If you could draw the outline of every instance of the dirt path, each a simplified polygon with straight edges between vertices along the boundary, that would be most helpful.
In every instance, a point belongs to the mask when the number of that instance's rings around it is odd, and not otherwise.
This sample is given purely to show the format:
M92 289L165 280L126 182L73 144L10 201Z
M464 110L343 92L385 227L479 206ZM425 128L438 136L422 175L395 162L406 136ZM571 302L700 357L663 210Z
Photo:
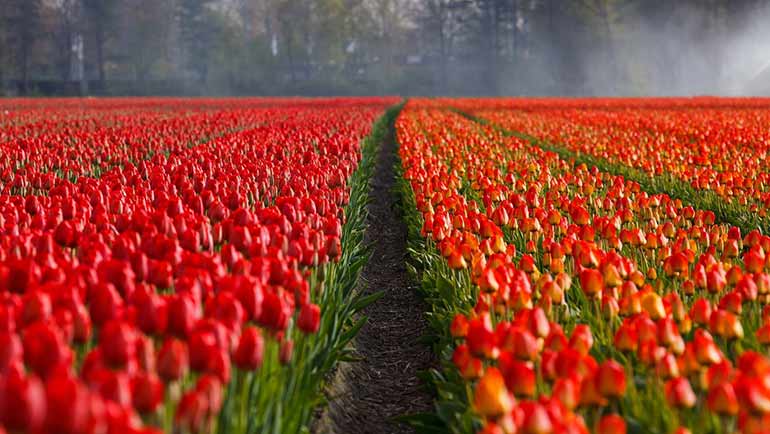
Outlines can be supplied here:
M355 348L361 362L343 363L337 371L332 382L330 404L314 428L317 433L353 433L370 434L415 432L409 427L391 420L396 416L428 411L432 409L432 398L416 375L432 366L433 358L430 348L418 340L429 327L423 315L425 308L405 267L407 231L398 210L397 195L393 190L395 183L394 167L397 149L391 128L385 142L380 149L372 183L369 225L366 240L373 245L373 254L361 277L362 290L367 294L382 290L386 294L362 312L370 318L355 339Z

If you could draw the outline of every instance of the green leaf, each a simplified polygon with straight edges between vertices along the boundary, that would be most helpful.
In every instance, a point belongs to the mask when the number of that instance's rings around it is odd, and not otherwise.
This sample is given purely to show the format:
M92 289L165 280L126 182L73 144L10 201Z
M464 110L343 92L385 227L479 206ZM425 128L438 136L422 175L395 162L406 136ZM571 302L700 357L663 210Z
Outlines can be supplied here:
M356 298L352 305L352 309L354 312L358 312L380 299L385 295L385 291L378 291L373 293L366 296L360 296Z
M438 434L445 434L450 432L445 422L434 413L416 413L414 414L404 415L393 418L393 420L410 425L412 427L419 433Z

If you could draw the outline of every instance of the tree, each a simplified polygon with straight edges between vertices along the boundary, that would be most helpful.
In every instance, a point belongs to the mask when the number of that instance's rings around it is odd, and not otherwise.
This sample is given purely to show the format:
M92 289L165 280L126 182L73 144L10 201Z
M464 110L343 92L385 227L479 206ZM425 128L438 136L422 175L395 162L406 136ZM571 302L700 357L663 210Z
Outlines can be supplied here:
M99 82L103 85L106 79L105 66L106 61L105 48L108 39L112 34L116 17L117 6L121 0L82 0L82 7L84 16L89 32L89 37L86 45L93 49L95 57L95 64Z
M30 61L32 57L32 52L35 43L38 38L40 29L40 14L42 6L42 0L8 0L5 10L5 21L9 30L6 36L7 46L13 47L10 51L14 53L13 57L21 80L23 91L27 91L29 80Z
M137 81L142 82L148 78L152 68L158 63L166 53L166 43L168 39L168 24L166 20L170 15L169 11L172 6L168 0L124 0L121 10L122 24L121 52L125 53L125 57L132 70Z
M73 65L73 47L81 33L80 25L81 19L81 0L54 0L51 5L56 19L54 25L52 42L55 48L55 67L60 78L65 81L72 79Z
M206 81L208 69L207 55L209 51L212 30L211 22L206 20L207 9L212 0L178 0L177 7L177 15L180 32L180 38L183 64L186 70L190 71L201 83Z

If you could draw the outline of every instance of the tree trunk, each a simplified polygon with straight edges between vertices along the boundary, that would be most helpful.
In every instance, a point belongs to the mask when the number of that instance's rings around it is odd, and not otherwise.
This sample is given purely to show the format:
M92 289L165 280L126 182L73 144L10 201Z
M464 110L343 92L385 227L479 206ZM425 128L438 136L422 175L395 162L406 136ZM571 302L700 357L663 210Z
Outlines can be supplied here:
M295 84L297 80L295 68L294 61L292 46L292 38L288 37L286 43L287 60L288 62L290 74L290 79L292 84Z
M99 83L103 86L105 79L104 51L104 32L101 23L98 23L95 30L96 54L98 77Z

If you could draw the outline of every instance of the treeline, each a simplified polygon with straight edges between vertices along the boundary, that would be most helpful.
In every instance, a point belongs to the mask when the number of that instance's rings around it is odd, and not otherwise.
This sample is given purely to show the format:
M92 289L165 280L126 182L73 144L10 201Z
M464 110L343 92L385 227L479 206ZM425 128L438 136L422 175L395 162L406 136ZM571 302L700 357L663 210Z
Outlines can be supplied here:
M766 61L750 50L750 41L767 37L760 23L767 17L764 0L172 0L1 0L0 5L0 94L189 94L448 94L521 94L556 95L706 93L729 92L736 82L753 80L759 70L738 71L732 63L761 65Z

